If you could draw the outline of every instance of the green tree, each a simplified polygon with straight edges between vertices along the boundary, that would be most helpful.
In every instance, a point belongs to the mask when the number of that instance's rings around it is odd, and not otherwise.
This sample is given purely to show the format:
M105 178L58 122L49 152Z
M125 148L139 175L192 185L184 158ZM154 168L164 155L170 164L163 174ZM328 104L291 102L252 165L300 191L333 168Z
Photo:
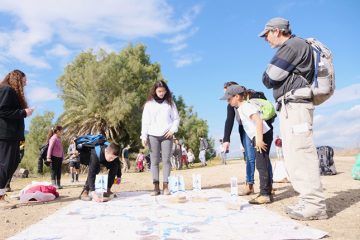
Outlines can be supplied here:
M119 53L107 53L101 49L97 55L91 51L81 53L72 63L67 66L64 73L57 81L57 83L61 91L61 97L64 102L64 111L59 120L62 125L65 129L64 135L65 139L69 139L72 135L95 134L103 134L110 140L114 141L122 145L130 144L134 150L139 148L141 144L139 137L141 129L141 119L142 109L151 85L157 80L162 79L159 64L150 62L150 57L146 54L144 45L139 44L135 46L130 45Z
M51 127L54 116L54 112L46 112L42 115L39 115L34 117L31 121L29 128L29 132L26 136L25 145L25 152L24 157L20 165L22 167L27 169L31 172L36 172L37 168L37 164L39 156L39 148L45 143L47 139L47 135Z
M199 138L202 137L206 138L209 144L209 150L207 153L207 157L208 159L213 151L214 140L208 138L208 123L204 120L199 118L196 112L195 113L192 106L187 106L182 96L176 97L174 95L174 100L176 104L180 117L180 124L178 132L175 134L178 139L182 139L188 147L190 147L193 151L195 156L197 157L199 153L200 142Z

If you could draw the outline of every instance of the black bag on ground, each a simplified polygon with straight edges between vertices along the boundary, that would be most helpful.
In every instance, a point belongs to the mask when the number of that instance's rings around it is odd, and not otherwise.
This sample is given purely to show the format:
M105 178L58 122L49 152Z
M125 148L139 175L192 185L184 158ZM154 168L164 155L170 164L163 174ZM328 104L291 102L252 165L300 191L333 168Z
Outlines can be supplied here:
M43 145L39 148L39 159L41 159L44 163L45 165L49 166L50 164L51 163L46 161L47 159L47 150L48 152L49 143L47 143Z
M319 161L319 166L320 174L323 175L334 175L337 173L336 170L334 161L333 156L334 158L334 151L332 147L328 146L321 146L317 147L317 153Z

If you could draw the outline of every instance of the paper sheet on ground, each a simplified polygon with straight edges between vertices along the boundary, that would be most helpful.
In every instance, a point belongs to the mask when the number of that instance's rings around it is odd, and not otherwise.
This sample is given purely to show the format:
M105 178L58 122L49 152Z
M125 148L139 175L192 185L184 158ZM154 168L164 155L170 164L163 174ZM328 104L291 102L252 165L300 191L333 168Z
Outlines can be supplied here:
M9 239L25 239L39 239L43 240L58 239L186 239L267 239L318 239L326 235L326 232L308 227L272 212L261 206L251 205L241 198L237 198L242 206L241 210L230 210L226 209L226 203L233 201L228 192L215 189L201 190L201 196L209 199L204 202L196 202L191 200L196 193L191 191L186 193L188 201L184 203L171 203L167 200L173 196L163 196L153 197L147 192L125 192L119 193L118 197L107 203L86 202L78 200Z

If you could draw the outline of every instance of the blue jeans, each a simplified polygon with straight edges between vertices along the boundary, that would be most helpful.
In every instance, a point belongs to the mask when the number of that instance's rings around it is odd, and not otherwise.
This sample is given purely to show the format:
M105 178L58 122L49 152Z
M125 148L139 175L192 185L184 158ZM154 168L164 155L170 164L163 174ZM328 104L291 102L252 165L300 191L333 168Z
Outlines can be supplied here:
M254 184L254 180L255 162L255 148L254 148L251 140L248 136L244 130L242 125L239 125L239 130L241 141L245 151L246 169L246 183L249 184ZM271 161L268 167L268 171L271 183L273 183L273 177L272 168Z

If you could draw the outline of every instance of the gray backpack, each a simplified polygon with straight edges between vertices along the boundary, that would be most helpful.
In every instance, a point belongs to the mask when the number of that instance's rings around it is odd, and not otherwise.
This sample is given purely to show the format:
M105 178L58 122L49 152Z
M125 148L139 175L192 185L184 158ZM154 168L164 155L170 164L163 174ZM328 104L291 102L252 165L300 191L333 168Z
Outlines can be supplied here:
M306 42L312 46L315 62L315 72L313 82L311 86L313 97L313 105L319 105L324 102L332 96L334 92L335 88L335 75L331 51L321 42L313 38L307 38Z

